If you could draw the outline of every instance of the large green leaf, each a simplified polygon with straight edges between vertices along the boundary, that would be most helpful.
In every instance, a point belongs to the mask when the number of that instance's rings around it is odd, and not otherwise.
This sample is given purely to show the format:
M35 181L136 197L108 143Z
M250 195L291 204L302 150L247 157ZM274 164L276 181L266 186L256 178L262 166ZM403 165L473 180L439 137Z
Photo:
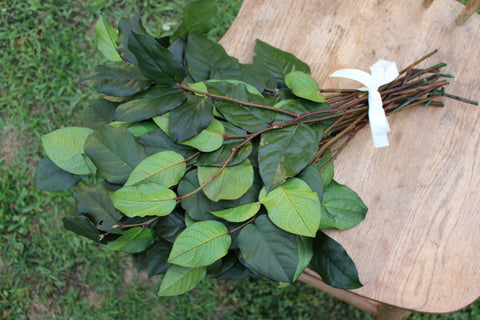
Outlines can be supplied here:
M308 125L300 124L301 125L290 126L279 129L269 131L262 134L258 154L260 173L268 192L283 183L289 177L294 177L306 167L317 151L318 147L318 143L316 133Z
M217 10L217 0L203 0L201 1L195 1L188 4L187 5L183 14L183 21L182 23L175 32L172 37L172 41L178 38L186 40L188 35L192 33L198 34L202 34L207 32L211 29L211 24L216 16Z
M143 27L140 16L135 14L129 16L125 18L121 18L118 25L118 39L117 41L118 45L118 49L123 59L134 65L138 65L137 60L132 52L128 48L128 37L131 31L135 32L137 34L142 34L147 35L147 31Z
M111 198L114 206L128 217L158 216L165 216L172 212L176 205L176 195L173 191L162 185L154 183L147 183L134 186L125 186L120 189L111 195Z
M361 287L362 285L359 279L357 270L354 263L345 250L340 244L322 232L318 232L316 237L313 241L313 251L314 253L310 265L313 270L319 274L324 282L332 287L344 289L353 289Z
M130 175L125 185L127 186L132 185L136 185L146 183L155 183L160 184L168 188L177 184L184 175L186 168L185 159L179 154L173 151L165 151L156 153L142 160Z
M83 177L83 175L75 175L61 169L57 166L47 157L44 157L40 162L36 170L35 179L36 188L45 191L53 192L57 192L66 190L70 188L80 181Z
M167 151L173 151L181 154L184 158L188 158L197 152L197 150L193 148L183 145L174 143L162 129L157 129L157 130L150 132L139 137L138 140L139 143L144 146L146 153L150 155L158 152Z
M97 168L100 175L108 181L112 183L121 184L125 183L133 169L147 156L142 146L137 142L132 134L128 130L104 125L89 136L85 145L85 153L90 157Z
M211 213L216 216L226 220L230 222L242 222L247 220L253 217L260 209L260 202L255 202L246 204L236 207L222 210L218 211L212 211Z
M150 246L147 250L136 253L132 255L135 266L137 271L148 270L148 277L150 278L155 275L160 274L164 274L168 269L171 265L167 261L172 245L172 244L164 240L160 239L156 239L153 245Z
M170 137L176 142L182 142L199 134L203 130L208 127L213 118L213 104L211 99L207 97L202 97L191 95L187 99L181 106L171 111L170 116L169 129Z
M285 82L288 87L292 90L293 94L297 96L311 101L318 102L322 102L325 100L325 96L320 93L318 83L306 73L299 71L295 71L287 74L285 78Z
M321 159L314 165L319 171L321 175L324 187L325 188L333 181L334 173L334 164L332 160L332 156L330 155Z
M186 58L189 71L195 82L205 81L211 78L211 74L220 70L235 68L238 68L239 63L237 59L228 55L223 47L219 44L203 36L195 34L190 34L188 37L186 52Z
M118 31L110 26L106 18L102 14L98 20L95 26L96 34L96 42L98 50L110 61L122 61L121 57L117 50L117 46L116 41L118 37Z
M260 215L255 222L244 227L240 232L238 236L238 243L242 257L254 271L270 279L283 282L293 282L297 269L299 258L297 245L298 237L297 236L281 230L271 223L266 215Z
M96 66L92 72L79 82L82 84L92 88L99 92L110 96L119 97L127 97L140 92L144 91L149 88L151 84L150 80L145 77L137 66L128 64L124 64L119 67Z
M176 239L173 245L168 261L170 263L188 267L199 267L209 265L226 255L231 244L231 237L226 226L220 222L216 221L201 221L193 224L185 229Z
M154 242L153 233L150 228L136 227L129 229L121 234L121 236L105 245L107 249L115 251L120 251L128 253L135 253L143 251L149 247Z
M278 81L282 81L288 73L295 71L301 71L310 75L310 67L292 54L281 50L270 45L260 40L257 40L255 45L253 58L255 66L262 68L273 76Z
M97 242L101 241L100 240L100 231L96 228L94 223L84 216L67 216L62 219L64 228L75 233Z
M93 130L89 128L79 127L67 127L65 128L58 129L41 137L44 150L47 155L52 162L61 169L70 173L79 175L88 174L94 172L93 163L84 155L84 147L88 137L93 133Z
M113 121L116 107L117 107L118 103L117 103L102 99L96 99L91 101L89 106L85 107L85 108L82 112L81 119L84 126L95 130L96 129L105 124L107 124Z
M223 169L216 167L198 167L198 179L201 185L218 173L218 176L206 185L202 190L211 200L216 201L224 199L227 200L232 200L237 199L244 195L252 185L254 177L253 168L249 160L246 160L238 165L227 167Z
M297 177L301 179L307 183L312 190L312 191L316 192L320 200L321 202L323 198L324 187L322 177L320 173L314 166L310 165L308 165Z
M104 183L100 183L93 185L79 185L73 190L73 194L76 201L77 210L81 213L89 218L95 224L97 228L104 231L108 231L112 230L112 227L118 223L123 216L113 205L110 198L111 192Z
M267 194L264 187L259 194L259 201L266 207L270 220L277 226L282 229L291 233L312 237L316 234L320 224L321 216L320 202L317 193L311 190L307 183L300 179L296 178L291 178L284 183Z
M359 196L352 190L346 186L339 184L335 181L333 181L325 188L321 207L322 213L322 221L320 227L321 229L332 228L336 228L342 230L350 228L363 221L368 209Z
M136 96L128 101L119 105L115 113L115 120L120 121L136 122L149 119L155 116L163 114L172 110L182 104L186 97L183 90L174 87L156 86L138 96Z
M172 265L168 270L165 275L160 286L158 294L160 296L170 296L179 295L189 291L195 287L205 276L206 272L206 267L190 268L180 266L176 265Z
M218 167L222 166L230 156L233 148L240 144L244 139L230 139L225 141L221 147L216 150L212 152L206 153L202 153L197 160L196 163L199 166L214 166ZM247 159L250 155L252 150L252 144L249 142L237 151L231 161L229 162L228 166L236 165L242 162Z
M214 217L208 212L225 209L226 208L219 203L211 200L202 192L198 192L182 200L181 203L182 208L187 211L188 215L195 220L201 221L210 218ZM179 196L181 197L194 191L199 187L199 184L197 174L197 169L189 171L182 179L179 183L177 191Z
M183 141L181 144L190 146L195 148L203 152L211 152L216 150L222 147L224 140L223 136L225 132L224 128L221 122L213 118L207 128L203 129L199 134L193 137Z
M313 239L309 237L298 236L297 245L298 260L297 269L293 281L297 280L309 264L313 256Z
M136 137L138 137L153 131L157 130L158 128L156 125L153 121L146 121L142 122L134 123L129 123L132 125L127 128L129 132L130 132Z
M172 85L183 80L185 74L182 63L167 49L163 47L153 38L147 35L130 32L128 39L128 48L135 56L139 67L144 75L158 84L163 85Z

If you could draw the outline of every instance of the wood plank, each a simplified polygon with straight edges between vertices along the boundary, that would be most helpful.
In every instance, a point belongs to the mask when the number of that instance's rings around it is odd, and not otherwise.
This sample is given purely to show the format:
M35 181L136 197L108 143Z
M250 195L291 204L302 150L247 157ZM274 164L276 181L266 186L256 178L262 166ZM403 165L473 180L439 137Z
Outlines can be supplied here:
M328 231L330 235L343 244L356 263L364 286L354 292L366 297L392 305L421 312L453 312L473 302L480 294L480 260L477 253L480 246L480 147L480 108L447 99L445 108L418 108L396 114L389 118L392 131L389 135L391 147L374 150L369 128L361 131L336 161L336 179L357 191L369 208L367 219L355 228L344 232ZM257 38L295 54L311 66L313 75L324 88L358 87L354 82L327 77L334 71L343 68L354 68L366 70L380 58L395 61L400 69L437 47L441 51L422 66L444 61L450 65L443 71L457 75L448 88L448 92L480 101L480 16L474 15L462 28L455 24L456 15L462 10L462 5L453 1L435 0L428 9L419 0L391 1L246 0L236 20L222 41L228 52L244 62L251 61L254 43Z

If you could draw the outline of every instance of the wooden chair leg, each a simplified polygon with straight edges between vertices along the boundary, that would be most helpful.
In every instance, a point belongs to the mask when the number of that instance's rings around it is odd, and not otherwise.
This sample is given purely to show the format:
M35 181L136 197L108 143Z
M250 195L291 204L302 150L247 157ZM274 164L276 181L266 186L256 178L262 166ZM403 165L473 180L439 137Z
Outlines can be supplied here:
M470 0L469 2L462 11L456 19L457 26L458 25L463 25L473 14L480 6L480 0Z
M387 305L383 305L379 308L379 312L375 318L377 320L405 320L409 317L412 312L410 311Z

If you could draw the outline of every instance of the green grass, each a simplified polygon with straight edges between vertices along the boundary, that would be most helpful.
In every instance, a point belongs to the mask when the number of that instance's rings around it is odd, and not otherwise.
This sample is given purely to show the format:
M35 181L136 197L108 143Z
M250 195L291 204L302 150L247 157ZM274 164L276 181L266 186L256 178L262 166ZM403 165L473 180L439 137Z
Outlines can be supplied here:
M94 46L94 24L101 11L114 26L120 17L132 13L141 13L148 30L158 36L171 32L179 21L185 1L139 1L127 0L120 2L95 0L72 2L65 1L13 0L0 2L0 112L0 319L248 319L372 319L369 315L299 282L282 290L260 280L234 281L205 280L194 290L183 296L159 299L156 295L159 279L148 280L143 273L136 273L128 256L108 251L62 228L61 218L73 212L74 203L69 193L50 194L35 189L33 179L36 165L42 156L40 136L60 127L80 124L79 113L92 95L91 91L78 87L77 81L103 59ZM218 21L210 36L218 40L234 18L240 4L239 0L220 1ZM474 319L480 317L480 301L452 315L435 316L415 314L410 319Z

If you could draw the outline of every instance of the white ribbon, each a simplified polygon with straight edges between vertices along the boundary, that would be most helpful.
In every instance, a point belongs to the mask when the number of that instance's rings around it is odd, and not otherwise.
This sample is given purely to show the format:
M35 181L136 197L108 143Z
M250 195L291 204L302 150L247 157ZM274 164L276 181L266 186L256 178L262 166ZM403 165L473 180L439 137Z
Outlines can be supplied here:
M342 69L337 71L330 75L332 77L338 77L350 79L361 83L367 87L358 89L362 91L368 91L368 98L369 110L368 115L373 139L375 147L377 148L389 146L387 133L391 131L384 111L380 94L378 90L379 87L392 81L399 76L399 73L395 62L391 62L383 60L380 60L370 67L371 75L363 71L355 69Z

